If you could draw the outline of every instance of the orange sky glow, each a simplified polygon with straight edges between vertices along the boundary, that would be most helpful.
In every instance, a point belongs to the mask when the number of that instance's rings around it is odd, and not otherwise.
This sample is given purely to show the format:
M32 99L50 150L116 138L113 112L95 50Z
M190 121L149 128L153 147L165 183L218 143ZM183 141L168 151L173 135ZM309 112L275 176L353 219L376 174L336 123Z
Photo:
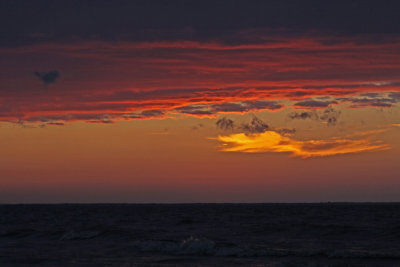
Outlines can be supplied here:
M259 35L245 31L240 33L241 43L178 40L132 41L79 40L75 42L41 42L12 47L0 46L0 178L0 202L268 202L337 201L399 201L400 173L398 168L400 123L400 39L394 36L386 36L379 42L367 35L354 37L338 36L334 38L317 32L306 35L268 34L256 42L246 41ZM54 77L48 76L50 70L58 70Z

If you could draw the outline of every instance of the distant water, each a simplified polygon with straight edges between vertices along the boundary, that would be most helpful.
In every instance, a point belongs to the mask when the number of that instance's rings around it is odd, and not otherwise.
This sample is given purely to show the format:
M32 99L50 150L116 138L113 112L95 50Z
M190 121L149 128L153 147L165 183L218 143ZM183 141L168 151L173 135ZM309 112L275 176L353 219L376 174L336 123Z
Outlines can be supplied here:
M327 203L325 204L73 204L51 205L0 205L0 266L197 266L400 266L400 204L353 204Z

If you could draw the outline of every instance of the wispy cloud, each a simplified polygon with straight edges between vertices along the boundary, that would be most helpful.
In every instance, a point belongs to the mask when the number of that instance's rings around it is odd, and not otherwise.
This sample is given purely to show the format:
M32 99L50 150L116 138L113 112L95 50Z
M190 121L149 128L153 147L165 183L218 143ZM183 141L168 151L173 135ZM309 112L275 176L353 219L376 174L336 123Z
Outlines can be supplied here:
M265 131L265 132L253 134L237 133L224 136L218 136L218 140L223 144L221 150L227 152L259 153L272 152L286 152L291 154L291 155L303 158L332 156L335 155L357 153L369 151L376 151L389 149L390 147L380 141L375 141L365 138L358 139L338 138L327 139L297 140L287 136L284 136L275 131Z

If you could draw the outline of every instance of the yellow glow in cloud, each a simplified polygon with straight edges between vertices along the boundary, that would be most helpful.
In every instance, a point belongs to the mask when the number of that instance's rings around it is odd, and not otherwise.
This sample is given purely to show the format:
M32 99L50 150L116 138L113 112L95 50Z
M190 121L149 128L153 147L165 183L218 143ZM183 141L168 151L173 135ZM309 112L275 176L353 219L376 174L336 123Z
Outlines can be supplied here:
M339 139L317 140L298 141L289 137L283 136L276 132L272 131L265 131L267 132L257 134L249 135L242 133L233 134L226 136L219 136L218 140L224 144L223 151L253 153L268 152L289 152L296 156L304 158L336 155L369 151L384 150L390 147L379 142L374 142L367 139L360 139L356 140L350 139Z

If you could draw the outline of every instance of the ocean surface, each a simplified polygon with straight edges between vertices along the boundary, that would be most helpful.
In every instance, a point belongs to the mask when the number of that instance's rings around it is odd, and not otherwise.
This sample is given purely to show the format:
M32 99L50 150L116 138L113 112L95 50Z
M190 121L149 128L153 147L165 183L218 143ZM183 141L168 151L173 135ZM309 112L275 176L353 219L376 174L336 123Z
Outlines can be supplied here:
M0 205L0 266L197 266L400 266L400 204L378 204L324 203L322 204L67 204L45 205Z

